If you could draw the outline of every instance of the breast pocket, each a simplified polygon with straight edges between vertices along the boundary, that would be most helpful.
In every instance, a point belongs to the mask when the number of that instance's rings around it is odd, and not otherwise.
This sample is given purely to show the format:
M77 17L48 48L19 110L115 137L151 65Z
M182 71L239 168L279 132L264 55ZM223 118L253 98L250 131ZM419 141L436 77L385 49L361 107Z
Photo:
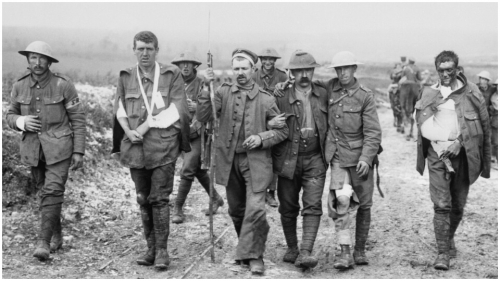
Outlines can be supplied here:
M472 111L473 112L465 112L464 116L466 124L469 129L472 136L472 137L476 137L483 134L481 123L479 117L477 113Z
M20 104L20 107L21 115L25 116L26 115L30 115L30 105L32 97L30 96L28 97L17 97L16 101Z
M125 96L125 102L124 106L126 110L127 116L130 118L138 118L140 114L141 108L143 104L142 100L141 102L142 97L140 93L135 89L127 89Z
M45 118L47 123L50 124L55 124L62 123L66 115L66 111L64 105L64 97L61 95L53 97L48 97L44 98L45 110Z
M347 107L345 106L343 109L343 116L344 122L343 131L347 133L355 133L360 131L361 129L362 124L361 115L361 106L357 106Z

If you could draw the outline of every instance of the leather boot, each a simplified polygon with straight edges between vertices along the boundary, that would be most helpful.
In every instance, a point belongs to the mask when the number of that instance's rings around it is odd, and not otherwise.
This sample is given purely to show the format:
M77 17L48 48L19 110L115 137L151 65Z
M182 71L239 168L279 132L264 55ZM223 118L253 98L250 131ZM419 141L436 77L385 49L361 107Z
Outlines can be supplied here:
M62 248L63 240L62 236L61 215L62 204L57 204L59 205L59 209L58 210L56 209L55 211L58 215L56 219L55 224L53 230L53 235L50 244L50 252L53 253Z
M141 265L150 266L154 264L155 258L155 236L153 220L153 213L151 205L140 206L142 223L143 223L144 234L147 242L148 249L146 253L142 255L136 260L137 264Z
M340 245L341 247L341 252L340 257L336 260L334 264L334 268L339 269L348 269L353 267L354 263L353 257L350 253L349 245Z
M452 210L450 213L450 247L449 254L450 258L455 258L457 255L457 250L455 245L454 236L457 229L462 219L463 213L463 211L459 212Z
M155 237L155 259L154 264L155 268L160 269L167 269L170 262L169 257L167 250L167 246L169 233L169 205L163 206L153 206L153 217Z
M254 275L262 275L264 272L264 263L262 258L257 258L259 259L252 259L249 261L250 269L251 273Z
M356 220L355 244L353 256L356 265L368 265L368 260L365 254L365 245L367 240L370 227L371 217L371 209L358 209Z
M63 204L54 204L56 205L44 206L41 207L41 227L39 235L39 239L33 256L37 258L41 261L48 259L50 254L50 242L53 235L54 227L59 219L60 221L61 205Z
M213 214L217 214L218 208L223 206L224 202L223 198L219 195L215 188L214 188L213 192L213 196L212 205ZM198 177L198 180L207 193L209 196L210 194L210 186L211 180L207 172L204 174ZM207 208L205 215L209 216L211 211Z
M266 203L270 206L274 208L278 207L279 205L275 198L275 192L274 190L270 190L266 192Z
M281 221L286 241L288 247L283 259L284 262L294 263L299 255L298 243L297 234L296 227L297 229L297 218L292 218L281 216Z
M175 201L174 212L172 218L172 222L175 223L183 223L183 222L185 218L185 214L183 212L183 206L186 200L187 196L190 191L192 184L192 180L182 179L181 179L179 184L177 196Z
M295 263L295 266L300 267L310 268L314 268L318 263L318 259L311 254L317 234L319 227L321 216L307 215L303 217L303 229L302 242L301 247L300 254Z
M449 255L450 243L449 239L450 235L450 225L449 214L443 214L435 213L433 221L434 225L434 229L437 243L438 255L434 263L434 269L449 270L449 263L450 257Z

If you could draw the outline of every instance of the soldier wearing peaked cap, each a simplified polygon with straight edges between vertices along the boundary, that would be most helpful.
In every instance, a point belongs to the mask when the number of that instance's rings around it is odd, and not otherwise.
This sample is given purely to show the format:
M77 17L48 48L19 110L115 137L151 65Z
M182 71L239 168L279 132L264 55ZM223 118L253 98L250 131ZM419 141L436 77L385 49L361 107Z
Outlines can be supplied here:
M137 201L140 207L142 223L148 249L146 253L138 258L136 262L141 265L154 265L158 269L166 269L170 263L167 248L170 222L169 197L173 189L174 182L175 164L181 151L187 152L191 150L189 140L189 126L190 118L184 86L184 81L178 67L170 64L160 64L155 60L159 50L157 37L151 31L142 31L135 35L133 41L133 50L137 60L136 66L122 70L119 78L115 103L115 112L117 121L114 126L113 137L114 146L112 153L120 152L120 162L130 169L130 173L136 189Z
M490 73L487 71L482 71L477 75L478 77L479 82L475 85L477 85L484 98L487 107L488 109L491 104L491 103L490 99L495 90L494 86L490 84L491 78Z
M27 58L30 72L14 83L11 95L11 104L6 115L8 126L15 130L22 131L22 139L20 147L21 161L25 164L30 166L39 190L41 217L41 228L39 232L39 237L34 256L41 260L49 259L49 254L61 248L63 242L61 230L61 210L64 199L65 185L70 167L74 170L82 166L85 149L85 114L80 105L80 101L76 89L68 77L50 71L51 64L59 61L53 56L51 46L41 41L35 41L24 50L18 52Z
M271 147L285 139L288 135L288 127L270 130L266 126L267 121L280 114L273 97L258 86L252 78L253 67L258 59L256 54L245 49L236 49L232 55L232 69L236 83L232 84L224 83L216 90L214 98L216 113L220 118L219 130L216 140L216 182L226 187L229 214L233 222L238 238L238 243L236 249L236 260L241 263L249 263L252 274L263 274L264 270L263 258L269 227L266 217L265 199L266 189L273 177L271 153ZM213 118L212 106L209 92L205 89L198 98L197 117L200 122L208 122ZM206 72L205 77L208 82L214 78L213 72L209 67Z
M261 51L258 55L261 62L261 66L252 76L253 80L261 87L265 90L272 93L274 90L277 83L284 82L288 80L288 76L285 71L275 67L276 60L281 58L275 49L271 48L266 48ZM268 191L266 195L266 203L272 207L276 207L279 205L275 199L275 194L277 183L277 175L274 175L273 179L267 189Z
M205 130L205 125L197 120L195 114L198 101L198 96L203 86L203 78L197 76L197 68L201 63L192 52L186 51L177 56L172 63L178 66L181 72L184 83L184 89L187 99L190 118L190 132L191 152L184 152L183 166L180 172L180 181L173 214L172 218L172 222L177 223L182 223L185 218L183 211L183 206L190 191L195 176L208 194L210 193L210 178L206 170L201 169L201 146L206 144L201 144L201 130ZM214 188L213 201L213 213L215 214L220 206L225 203L222 198ZM210 215L207 210L206 215Z
M320 66L308 52L297 51L292 54L288 67L295 78L293 86L286 89L283 96L277 98L277 106L285 116L283 121L279 121L278 126L286 124L289 129L289 134L287 139L273 147L273 168L278 177L278 197L280 201L279 211L281 215L281 221L288 248L283 258L285 262L294 263L297 267L310 268L315 267L318 262L317 258L311 254L318 230L322 213L322 197L325 181L327 166L324 156L327 127L327 102L328 98L326 89L312 82L315 67ZM300 213L303 217L302 241L299 253L297 237L297 219L300 209L299 198L302 189L302 209ZM269 127L275 127L272 123Z

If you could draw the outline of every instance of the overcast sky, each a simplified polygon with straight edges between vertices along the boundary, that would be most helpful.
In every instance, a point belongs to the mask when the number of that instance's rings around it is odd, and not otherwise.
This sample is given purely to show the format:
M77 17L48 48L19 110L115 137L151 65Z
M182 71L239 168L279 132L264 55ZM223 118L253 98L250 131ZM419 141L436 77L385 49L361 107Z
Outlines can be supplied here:
M378 57L397 57L402 54L430 57L444 49L453 49L460 53L470 55L498 55L498 3L493 3L2 3L2 16L3 26L77 28L130 32L132 34L141 30L150 30L163 37L167 36L175 41L192 41L207 42L208 11L211 10L211 41L238 46L265 47L266 42L287 42L287 48L299 48L318 52L320 56L331 56L337 51L352 50L362 59L374 60Z

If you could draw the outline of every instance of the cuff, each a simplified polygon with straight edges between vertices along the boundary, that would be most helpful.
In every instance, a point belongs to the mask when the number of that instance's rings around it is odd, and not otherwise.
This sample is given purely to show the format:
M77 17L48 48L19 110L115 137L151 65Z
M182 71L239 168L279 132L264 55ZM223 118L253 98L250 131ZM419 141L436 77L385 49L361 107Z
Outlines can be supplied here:
M367 163L370 167L370 169L373 165L373 158L375 157L369 157L362 155L361 155L358 161L359 163L359 161L363 161Z
M25 131L25 118L27 117L23 116L20 116L16 121L16 125L20 130Z
M258 135L261 137L262 141L262 148L264 149L268 148L272 146L272 141L275 136L276 133L275 132L271 130L272 131L267 131L259 133Z

